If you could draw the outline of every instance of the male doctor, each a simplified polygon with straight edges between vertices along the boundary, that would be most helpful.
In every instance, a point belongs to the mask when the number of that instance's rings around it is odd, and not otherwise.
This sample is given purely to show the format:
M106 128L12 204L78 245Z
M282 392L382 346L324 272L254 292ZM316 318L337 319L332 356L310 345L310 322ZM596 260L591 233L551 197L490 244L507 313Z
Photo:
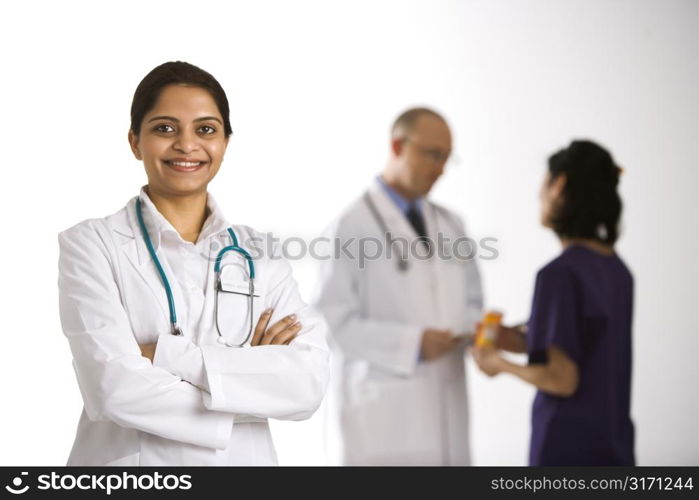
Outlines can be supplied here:
M465 335L470 334L482 311L482 293L479 273L473 255L457 245L468 241L461 219L454 213L425 198L443 171L452 149L451 134L445 119L435 111L425 108L414 108L403 113L394 122L391 133L390 157L384 170L369 187L332 225L326 234L333 247L344 249L321 263L321 282L315 302L330 324L337 354L335 359L339 425L342 438L342 462L347 465L466 465L470 464L465 368Z

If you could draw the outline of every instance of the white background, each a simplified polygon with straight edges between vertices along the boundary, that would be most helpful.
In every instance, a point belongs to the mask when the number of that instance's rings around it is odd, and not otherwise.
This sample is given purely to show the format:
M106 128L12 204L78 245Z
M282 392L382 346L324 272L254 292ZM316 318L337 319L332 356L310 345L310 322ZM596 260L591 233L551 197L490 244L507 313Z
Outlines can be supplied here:
M608 147L625 170L620 186L625 204L623 235L618 247L636 277L632 415L637 427L637 454L639 464L699 464L698 420L699 332L695 321L699 274L699 236L695 196L699 183L699 53L699 2L690 0L413 1L291 2L172 1L164 2L4 2L0 8L2 191L0 198L3 227L0 266L2 319L0 465L65 465L82 404L57 311L57 232L87 218L107 216L121 208L146 181L142 166L132 158L126 141L131 97L139 81L153 67L168 60L186 60L214 73L228 93L234 134L222 170L210 187L230 221L289 236L313 237L371 181L387 159L388 126L396 115L410 105L427 104L443 112L451 123L460 164L449 169L433 192L433 198L463 214L474 237L498 237L499 259L481 264L488 305L506 310L506 321L526 320L536 270L560 251L553 235L538 226L537 191L548 155L574 138L591 138ZM473 454L475 464L526 464L532 389L505 375L488 380L469 367ZM309 422L273 424L281 464L332 464L332 433L326 440L322 410ZM314 287L315 266L311 260L293 263L306 298Z

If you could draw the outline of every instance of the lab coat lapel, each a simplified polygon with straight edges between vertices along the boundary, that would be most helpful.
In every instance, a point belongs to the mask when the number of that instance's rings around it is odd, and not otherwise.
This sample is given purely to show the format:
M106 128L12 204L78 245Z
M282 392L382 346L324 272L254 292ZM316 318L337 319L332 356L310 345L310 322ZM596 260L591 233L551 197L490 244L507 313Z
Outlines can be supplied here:
M404 292L405 313L411 320L439 327L441 313L438 303L437 288L439 281L436 277L432 259L418 259L413 256L408 256L409 268L406 276L407 280ZM370 196L380 214L383 218L393 238L405 238L410 244L418 236L410 223L405 216L390 198L377 180L369 189ZM429 237L434 238L434 221L428 217L428 213L424 213L425 222ZM389 273L395 273L395 263L386 263L390 266ZM429 204L423 203L423 211ZM429 307L423 307L427 303Z
M432 257L428 260L429 265L430 279L432 282L432 299L436 316L437 325L441 327L449 327L446 321L447 315L445 308L446 301L444 296L448 293L448 283L451 278L447 275L447 271L444 267L444 262L440 257L440 249L437 248L438 242L438 233L440 227L437 221L438 216L437 211L433 205L425 200L423 204L423 215L428 236L432 241Z
M115 216L111 222L117 244L133 268L145 283L160 306L161 311L169 324L169 310L166 292L155 265L152 261L145 243L140 234L135 212L135 197L129 203L124 211ZM167 275L171 276L172 272L166 262L161 259L161 263ZM174 295L179 287L173 279L169 278ZM177 311L183 311L183 308L176 303ZM184 318L177 318L181 325Z
M379 213L383 218L392 237L403 237L410 241L418 235L412 227L406 217L389 197L377 179L373 184L370 186L369 193Z

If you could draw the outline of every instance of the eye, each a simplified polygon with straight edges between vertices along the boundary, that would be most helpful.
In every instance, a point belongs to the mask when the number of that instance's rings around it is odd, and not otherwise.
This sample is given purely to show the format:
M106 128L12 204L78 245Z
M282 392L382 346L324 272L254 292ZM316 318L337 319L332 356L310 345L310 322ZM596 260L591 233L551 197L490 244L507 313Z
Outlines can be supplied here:
M154 132L165 133L169 133L174 131L174 129L171 125L163 123L164 124L159 124L154 127L153 130Z
M426 151L427 154L430 159L436 162L440 162L445 161L449 158L449 153L446 153L440 150L435 149L431 149Z
M428 150L427 153L430 158L435 161L439 161L441 158L441 154L439 151L433 150Z
M201 133L205 135L208 135L216 133L217 129L209 125L203 125L197 130Z

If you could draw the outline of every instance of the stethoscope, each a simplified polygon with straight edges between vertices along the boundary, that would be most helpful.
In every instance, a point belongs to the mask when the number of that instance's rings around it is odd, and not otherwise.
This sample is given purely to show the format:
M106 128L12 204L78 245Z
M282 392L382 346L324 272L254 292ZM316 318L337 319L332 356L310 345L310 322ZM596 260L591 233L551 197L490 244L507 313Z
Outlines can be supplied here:
M395 251L395 241L390 236L390 231L386 222L372 199L369 191L365 191L363 198L364 201L381 230L384 234L387 242ZM410 268L410 264L405 252L395 252L400 254L400 258L397 262L397 267L400 272L405 272ZM457 233L461 232L456 225L452 222L450 218L446 217L447 221ZM441 213L442 209L439 206L431 204L436 210L436 211Z
M232 243L219 251L215 261L214 270L216 274L214 310L215 322L218 335L218 342L229 347L242 347L251 337L253 330L253 306L255 269L252 257L247 251L239 246L237 238L230 226L227 230ZM236 252L244 257L248 265L249 275L249 290L248 297L250 317L248 334L240 344L230 343L226 341L221 332L218 320L218 309L219 293L223 291L221 277L222 267L221 262L224 255L230 251ZM142 234L150 255L156 267L166 292L168 302L171 333L177 336L183 336L183 332L177 323L175 304L171 288L167 277L157 256L143 220L141 202L138 198L136 204L137 217Z

